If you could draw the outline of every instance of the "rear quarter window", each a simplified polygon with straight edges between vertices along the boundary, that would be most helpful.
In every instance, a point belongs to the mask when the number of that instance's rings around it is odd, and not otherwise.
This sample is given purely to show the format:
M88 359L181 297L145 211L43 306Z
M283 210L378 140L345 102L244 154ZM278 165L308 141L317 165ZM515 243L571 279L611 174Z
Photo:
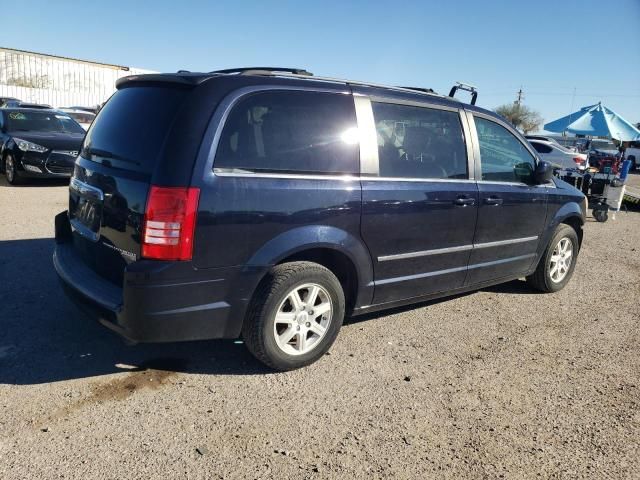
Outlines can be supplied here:
M270 91L252 94L241 99L233 108L224 126L214 162L216 172L231 171L331 174L341 173L354 174L359 170L358 156L357 129L354 104L351 96L346 94L299 91Z
M111 153L109 161L121 168L152 172L160 155L166 138L179 108L187 94L186 90L170 87L145 86L124 88L115 93L96 116L86 136L83 146L83 157L92 158L86 152L97 150Z

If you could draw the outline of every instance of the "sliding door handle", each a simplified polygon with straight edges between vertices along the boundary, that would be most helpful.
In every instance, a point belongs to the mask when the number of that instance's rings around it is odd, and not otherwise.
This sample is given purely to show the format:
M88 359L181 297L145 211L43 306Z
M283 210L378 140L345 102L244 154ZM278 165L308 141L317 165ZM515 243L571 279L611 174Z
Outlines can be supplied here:
M484 199L485 204L490 205L495 205L495 206L504 204L503 203L503 199L498 197L488 197Z
M475 200L476 199L463 196L460 196L454 200L454 204L460 206L470 206L475 204Z

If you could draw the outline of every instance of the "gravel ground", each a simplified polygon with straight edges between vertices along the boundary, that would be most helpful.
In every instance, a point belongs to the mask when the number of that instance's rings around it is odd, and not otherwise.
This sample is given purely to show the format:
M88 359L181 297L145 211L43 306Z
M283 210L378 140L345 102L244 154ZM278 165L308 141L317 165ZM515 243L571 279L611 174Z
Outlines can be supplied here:
M66 207L66 185L47 183L11 188L0 178L0 400L0 478L313 478L640 478L640 211L619 213L616 221L599 224L590 219L585 228L585 241L573 280L564 291L552 295L536 294L519 281L457 297L347 322L330 354L310 368L288 373L270 373L253 360L241 344L225 341L127 347L113 334L82 317L62 294L51 265L53 215ZM640 186L640 174L632 182Z

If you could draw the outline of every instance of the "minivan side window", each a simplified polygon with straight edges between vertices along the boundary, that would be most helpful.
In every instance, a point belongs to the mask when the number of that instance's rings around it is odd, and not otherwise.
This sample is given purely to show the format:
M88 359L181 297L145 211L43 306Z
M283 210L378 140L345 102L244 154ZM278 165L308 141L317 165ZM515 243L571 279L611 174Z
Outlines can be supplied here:
M433 179L467 179L468 175L466 149L462 129L458 112L430 108L378 102L372 102L372 106L378 141L379 163L379 175L383 177L395 177Z
M478 136L480 151L482 180L506 182L531 183L535 166L535 159L522 143L508 130L502 126L492 121L480 117L474 116L475 123Z
M359 147L354 103L351 95L303 91L268 91L252 94L242 98L233 108L223 128L213 166L217 172L228 170L234 171L330 174L357 174L359 170Z

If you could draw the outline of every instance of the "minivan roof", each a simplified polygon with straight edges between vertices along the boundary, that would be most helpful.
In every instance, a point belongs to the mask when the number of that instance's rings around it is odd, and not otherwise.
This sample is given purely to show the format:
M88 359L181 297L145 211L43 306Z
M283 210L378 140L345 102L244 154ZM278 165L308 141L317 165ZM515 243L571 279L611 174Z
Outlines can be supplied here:
M327 82L335 84L364 86L423 95L433 96L457 102L460 100L438 94L431 89L422 87L400 87L353 80L319 76L314 75L303 69L280 68L274 67L247 67L205 72L192 72L181 70L175 73L146 74L123 77L117 80L116 87L120 88L132 82L169 83L174 83L186 86L196 86L213 78L224 76L256 76L268 78L280 78L297 79L304 83L313 82Z

